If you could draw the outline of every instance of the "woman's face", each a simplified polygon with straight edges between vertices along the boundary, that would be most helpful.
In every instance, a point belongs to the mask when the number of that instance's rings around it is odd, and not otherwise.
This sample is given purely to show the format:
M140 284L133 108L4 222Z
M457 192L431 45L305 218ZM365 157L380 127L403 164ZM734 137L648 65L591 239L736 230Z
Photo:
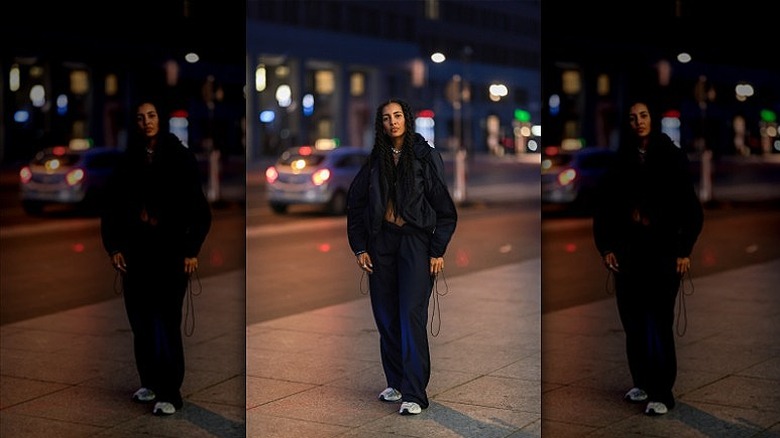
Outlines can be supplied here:
M405 117L401 106L397 103L390 103L384 107L382 111L382 120L385 133L397 144L398 140L402 143L405 132Z
M637 103L630 107L629 114L629 121L632 131L640 138L648 136L651 129L651 117L647 106L642 103Z
M155 106L149 103L144 103L138 107L136 115L136 122L139 129L148 139L154 137L158 134L159 128L159 119Z

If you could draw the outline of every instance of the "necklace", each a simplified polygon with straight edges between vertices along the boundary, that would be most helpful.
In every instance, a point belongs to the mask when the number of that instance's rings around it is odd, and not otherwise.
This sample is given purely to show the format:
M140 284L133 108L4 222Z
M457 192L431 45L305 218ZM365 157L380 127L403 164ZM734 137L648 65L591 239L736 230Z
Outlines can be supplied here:
M391 148L393 153L393 154L398 155L400 155L402 151L403 150L399 149Z

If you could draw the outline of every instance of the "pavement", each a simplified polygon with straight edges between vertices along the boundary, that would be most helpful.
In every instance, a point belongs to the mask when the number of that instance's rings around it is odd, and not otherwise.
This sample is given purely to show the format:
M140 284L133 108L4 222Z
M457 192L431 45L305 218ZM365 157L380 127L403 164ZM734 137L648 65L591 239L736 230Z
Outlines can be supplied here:
M623 336L613 298L541 315L541 257L453 277L439 282L437 300L431 302L431 333L432 375L429 387L430 407L418 416L398 416L398 405L379 402L375 397L384 387L377 336L366 295L344 303L249 325L245 324L245 270L240 270L201 279L194 287L194 320L194 333L184 339L187 368L183 389L186 405L172 417L153 417L149 407L129 400L138 383L133 361L131 337L121 298L0 326L0 437L251 437L262 438L507 437L780 437L780 294L775 290L780 279L780 259L693 279L694 293L686 297L681 320L686 332L677 338L679 374L675 390L679 405L666 416L650 418L642 414L642 407L621 401L630 380L624 357Z

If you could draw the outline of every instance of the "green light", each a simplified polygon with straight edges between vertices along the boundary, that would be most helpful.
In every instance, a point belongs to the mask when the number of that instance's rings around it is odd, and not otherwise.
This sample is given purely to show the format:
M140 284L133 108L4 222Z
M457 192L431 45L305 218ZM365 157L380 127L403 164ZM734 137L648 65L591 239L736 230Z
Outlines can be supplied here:
M514 118L519 121L522 122L530 122L531 118L530 112L527 111L522 109L516 109L514 112Z
M777 118L775 112L769 109L764 109L760 111L760 114L761 120L768 123L772 123L776 122Z

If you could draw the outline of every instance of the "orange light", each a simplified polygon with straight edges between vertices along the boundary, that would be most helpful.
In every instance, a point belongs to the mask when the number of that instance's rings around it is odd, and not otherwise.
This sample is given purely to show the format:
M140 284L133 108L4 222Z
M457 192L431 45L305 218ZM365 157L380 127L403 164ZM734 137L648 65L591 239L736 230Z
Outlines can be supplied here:
M300 155L304 156L308 156L312 154L312 147L310 146L301 146L298 151Z
M267 182L272 184L273 183L277 180L279 175L277 170L276 170L274 166L270 166L272 167L267 168L265 174Z
M573 169L569 168L561 172L558 176L558 182L563 186L569 185L575 180L577 176L577 172Z
M330 169L320 169L312 174L312 181L316 186L320 186L324 184L329 180L330 176Z
M67 173L65 178L68 185L73 186L79 183L84 179L85 173L83 169L77 168Z

